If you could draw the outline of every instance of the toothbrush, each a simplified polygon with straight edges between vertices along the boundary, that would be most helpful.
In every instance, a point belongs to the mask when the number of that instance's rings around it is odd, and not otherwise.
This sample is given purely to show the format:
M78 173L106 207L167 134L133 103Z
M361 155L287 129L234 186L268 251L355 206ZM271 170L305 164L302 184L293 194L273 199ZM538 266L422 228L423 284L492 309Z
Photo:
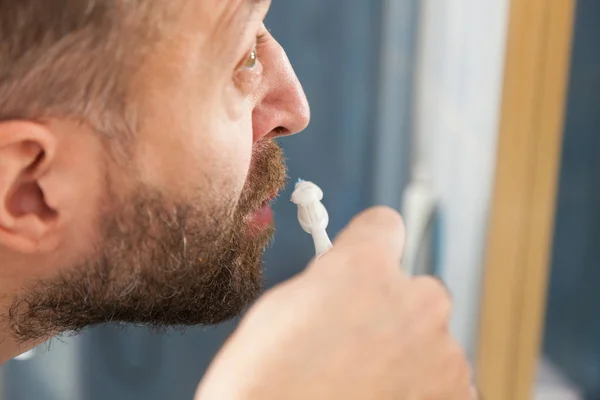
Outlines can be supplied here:
M327 210L321 202L323 198L323 191L315 184L311 182L299 179L295 186L295 189L290 200L298 206L298 220L303 230L311 235L313 239L317 259L333 247L326 230L329 220Z

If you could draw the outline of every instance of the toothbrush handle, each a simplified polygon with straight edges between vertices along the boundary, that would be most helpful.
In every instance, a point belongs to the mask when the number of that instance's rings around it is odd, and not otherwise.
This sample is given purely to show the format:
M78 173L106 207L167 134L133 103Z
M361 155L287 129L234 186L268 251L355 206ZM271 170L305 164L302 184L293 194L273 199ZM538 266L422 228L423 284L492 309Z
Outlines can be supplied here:
M311 234L314 242L316 257L318 258L332 248L333 246L327 234L325 229L314 229Z

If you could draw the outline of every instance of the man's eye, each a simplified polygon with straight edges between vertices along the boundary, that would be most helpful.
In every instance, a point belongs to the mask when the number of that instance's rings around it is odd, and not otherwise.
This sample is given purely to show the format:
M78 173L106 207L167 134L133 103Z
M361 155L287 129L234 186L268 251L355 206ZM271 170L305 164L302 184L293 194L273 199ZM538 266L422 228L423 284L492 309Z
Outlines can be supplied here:
M233 76L233 80L235 84L240 90L240 91L246 95L254 92L258 87L260 85L263 73L263 67L258 49L260 48L260 42L258 39L251 51L249 51L239 63Z
M241 68L249 70L253 69L256 67L258 60L257 51L255 47L248 55L244 61L241 66Z

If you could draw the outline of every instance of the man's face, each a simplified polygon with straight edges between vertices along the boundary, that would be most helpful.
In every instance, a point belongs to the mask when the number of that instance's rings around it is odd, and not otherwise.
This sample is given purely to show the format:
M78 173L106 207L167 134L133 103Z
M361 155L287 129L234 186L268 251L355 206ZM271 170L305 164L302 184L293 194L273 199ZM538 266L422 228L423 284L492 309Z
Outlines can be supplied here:
M261 256L272 234L272 216L269 203L283 186L286 176L282 153L273 138L305 129L309 118L308 103L284 52L262 25L269 1L243 0L186 0L165 29L164 38L150 50L131 84L129 113L135 113L136 125L131 143L123 146L117 137L107 139L67 121L51 121L46 125L58 137L54 159L49 160L49 170L58 178L39 183L46 197L40 200L51 210L55 222L49 233L55 243L39 253L40 264L20 273L20 285L10 309L10 323L20 340L36 339L65 330L78 330L88 325L108 321L143 323L156 326L216 323L238 314L261 290Z

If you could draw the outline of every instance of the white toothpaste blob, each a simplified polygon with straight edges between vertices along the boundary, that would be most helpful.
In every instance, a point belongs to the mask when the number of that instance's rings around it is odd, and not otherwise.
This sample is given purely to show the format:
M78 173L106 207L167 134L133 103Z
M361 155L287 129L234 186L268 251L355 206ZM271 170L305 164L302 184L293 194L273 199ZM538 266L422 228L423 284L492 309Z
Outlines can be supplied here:
M326 229L329 221L329 217L326 209L321 202L323 198L323 191L314 183L299 179L295 186L295 189L290 200L298 206L298 219L301 226L304 231L312 235L317 258L332 248L332 244L327 234Z

